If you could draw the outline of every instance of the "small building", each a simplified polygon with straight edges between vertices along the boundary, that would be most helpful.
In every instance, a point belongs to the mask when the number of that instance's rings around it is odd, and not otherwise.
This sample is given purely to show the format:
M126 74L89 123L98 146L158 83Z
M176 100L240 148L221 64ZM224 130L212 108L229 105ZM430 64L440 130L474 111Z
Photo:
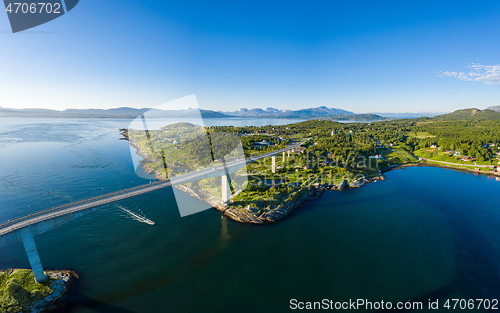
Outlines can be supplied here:
M459 151L455 151L454 154L456 156L460 156L461 153Z
M430 146L432 147L430 148L438 148L438 146L434 144Z

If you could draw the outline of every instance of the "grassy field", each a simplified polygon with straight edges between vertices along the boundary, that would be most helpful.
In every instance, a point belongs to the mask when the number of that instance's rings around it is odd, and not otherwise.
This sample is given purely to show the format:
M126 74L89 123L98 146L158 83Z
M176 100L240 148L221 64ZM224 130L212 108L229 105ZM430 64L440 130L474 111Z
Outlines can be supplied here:
M382 150L381 153L383 157L384 160L379 160L379 168L383 169L384 168L391 165L400 164L411 163L416 161L418 160L409 153L403 150L398 150L398 146L394 146L393 150L387 149Z
M424 148L414 152L415 155L422 158L453 163L464 165L475 166L474 161L462 161L460 156L450 156L442 151L435 148ZM484 162L476 162L476 164L481 165L498 165L498 159L494 159Z
M35 283L32 270L20 269L9 275L5 273L0 274L0 312L20 312L29 308L39 301L45 298L53 292L51 288L52 284L52 279L49 279L42 283Z
M466 162L460 161L461 157L457 156L450 156L441 151L436 149L437 148L425 148L415 151L414 153L416 156L427 159L432 159L434 160L447 162L463 164L470 164L474 164L470 162Z
M473 165L450 165L448 166L458 167L470 170L477 168L472 164ZM478 168L480 172L485 172L489 173L489 168L479 167L481 168ZM428 163L435 164L441 166L447 166L446 164L438 163L440 162L427 161Z

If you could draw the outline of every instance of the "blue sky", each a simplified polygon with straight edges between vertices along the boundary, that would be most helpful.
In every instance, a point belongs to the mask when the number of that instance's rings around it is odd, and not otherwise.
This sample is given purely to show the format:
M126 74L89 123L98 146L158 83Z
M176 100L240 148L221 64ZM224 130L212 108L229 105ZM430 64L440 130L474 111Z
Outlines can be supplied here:
M82 0L71 12L46 24L12 35L6 12L0 14L0 106L15 108L40 107L57 109L74 108L151 107L195 93L201 108L219 110L234 110L244 107L275 107L281 109L296 109L321 106L336 107L359 113L382 112L450 111L470 107L485 108L492 105L500 105L500 39L500 2L494 1L242 1L166 1Z

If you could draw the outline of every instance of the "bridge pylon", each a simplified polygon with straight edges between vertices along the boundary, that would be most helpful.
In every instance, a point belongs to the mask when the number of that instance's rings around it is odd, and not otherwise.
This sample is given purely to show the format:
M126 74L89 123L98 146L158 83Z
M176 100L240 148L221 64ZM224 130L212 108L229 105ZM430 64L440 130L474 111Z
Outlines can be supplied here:
M226 203L230 203L230 198L231 194L230 187L230 179L229 175L223 175L222 177L221 175L222 185L222 201Z
M47 278L44 273L44 271L40 259L35 243L32 232L29 226L20 230L21 235L24 247L33 272L35 277L35 281L39 283L45 281Z

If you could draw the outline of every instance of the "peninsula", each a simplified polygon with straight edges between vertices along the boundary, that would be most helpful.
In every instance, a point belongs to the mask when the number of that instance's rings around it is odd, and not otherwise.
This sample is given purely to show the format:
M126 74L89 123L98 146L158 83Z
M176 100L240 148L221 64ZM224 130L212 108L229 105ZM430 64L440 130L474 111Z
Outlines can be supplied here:
M293 149L281 158L275 158L274 171L270 162L248 162L247 166L236 173L236 178L231 181L232 200L227 203L221 202L220 178L214 177L175 186L181 190L212 205L225 215L239 222L263 224L279 220L307 200L317 199L325 190L340 190L360 187L369 182L385 179L382 172L406 166L438 166L491 175L499 176L500 113L490 110L467 109L440 116L365 123L342 123L326 120L315 120L279 126L245 127L220 126L200 127L187 123L179 123L165 126L159 130L144 130L122 129L122 134L143 158L142 163L144 170L162 180L224 162L223 157L230 152L228 159L247 158L282 149L294 144L307 137L311 138L303 146ZM234 155L235 149L241 143L242 150L239 155Z

